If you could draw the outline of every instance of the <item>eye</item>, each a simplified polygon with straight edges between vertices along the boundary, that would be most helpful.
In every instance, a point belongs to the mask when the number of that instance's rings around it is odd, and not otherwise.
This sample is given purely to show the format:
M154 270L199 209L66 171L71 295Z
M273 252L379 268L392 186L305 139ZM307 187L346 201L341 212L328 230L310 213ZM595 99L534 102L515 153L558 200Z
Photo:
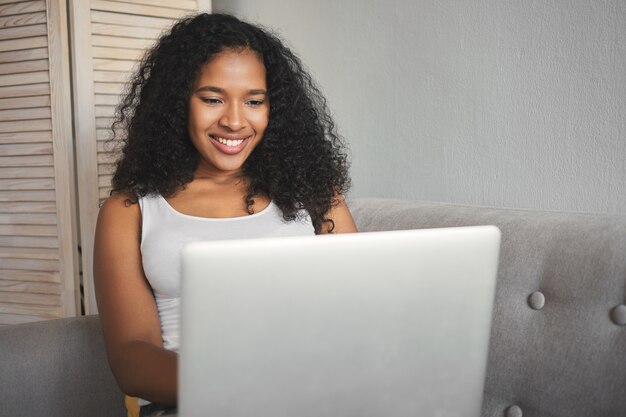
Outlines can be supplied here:
M262 105L264 104L264 100L258 99L252 99L245 102L249 105L253 107L257 107Z
M213 105L220 104L222 103L222 100L220 98L212 97L201 97L200 99L205 103Z

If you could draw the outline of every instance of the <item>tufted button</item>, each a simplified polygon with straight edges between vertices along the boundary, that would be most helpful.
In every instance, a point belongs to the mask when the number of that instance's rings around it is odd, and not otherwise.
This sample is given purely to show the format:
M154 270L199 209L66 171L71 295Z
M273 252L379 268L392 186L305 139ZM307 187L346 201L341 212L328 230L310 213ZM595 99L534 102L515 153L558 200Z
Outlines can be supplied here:
M523 415L521 408L516 405L510 405L505 411L505 417L522 417Z
M528 297L528 303L531 308L535 310L540 310L544 307L545 303L545 297L543 293L539 291L537 291L533 293Z
M626 324L626 305L618 305L611 310L611 318L614 323L620 326L625 326Z

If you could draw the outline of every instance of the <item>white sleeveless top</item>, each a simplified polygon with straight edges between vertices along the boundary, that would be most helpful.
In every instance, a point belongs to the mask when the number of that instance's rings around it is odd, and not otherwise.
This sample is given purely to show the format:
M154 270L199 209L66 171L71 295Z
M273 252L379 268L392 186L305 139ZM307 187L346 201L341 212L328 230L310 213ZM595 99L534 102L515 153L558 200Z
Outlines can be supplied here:
M160 321L164 348L177 352L179 347L179 330L181 267L180 250L186 243L204 240L220 240L266 237L314 235L314 228L310 217L306 212L302 211L302 219L287 222L283 219L281 210L271 201L268 207L257 213L241 217L227 218L208 218L186 215L177 211L160 195L151 195L138 199L142 214L141 243L141 252L144 272L152 288L156 302Z

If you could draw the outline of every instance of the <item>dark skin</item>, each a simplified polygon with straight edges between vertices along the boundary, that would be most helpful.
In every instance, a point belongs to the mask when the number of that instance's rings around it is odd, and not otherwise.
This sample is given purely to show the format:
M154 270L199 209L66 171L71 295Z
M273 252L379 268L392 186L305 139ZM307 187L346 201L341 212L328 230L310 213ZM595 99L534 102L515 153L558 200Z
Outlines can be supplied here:
M123 393L165 405L177 405L177 374L178 354L164 348L157 309L150 285L143 271L140 247L141 237L141 212L138 204L127 204L128 195L121 193L109 198L100 209L96 231L94 254L94 277L99 313L102 324L109 363ZM242 164L261 139L268 121L269 105L265 97L265 68L253 51L224 51L204 65L191 98L189 132L198 152L199 162L193 181L166 201L180 213L199 217L220 218L237 217L249 215L246 199L248 180L242 175ZM325 217L335 222L333 233L356 232L356 226L342 195L336 195L338 202ZM267 196L258 195L252 208L255 213L262 210L271 202ZM215 143L218 138L229 140L227 149ZM326 223L321 233L328 233L330 224Z

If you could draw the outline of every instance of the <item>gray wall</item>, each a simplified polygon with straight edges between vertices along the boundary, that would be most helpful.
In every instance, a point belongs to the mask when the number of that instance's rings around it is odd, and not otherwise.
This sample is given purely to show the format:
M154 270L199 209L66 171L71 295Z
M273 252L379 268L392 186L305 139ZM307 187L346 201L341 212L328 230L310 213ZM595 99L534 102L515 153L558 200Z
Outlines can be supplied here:
M228 12L276 29L305 62L324 91L342 132L351 147L353 184L352 197L382 196L489 205L576 211L626 213L626 0L389 0L299 0L213 0L214 10Z

